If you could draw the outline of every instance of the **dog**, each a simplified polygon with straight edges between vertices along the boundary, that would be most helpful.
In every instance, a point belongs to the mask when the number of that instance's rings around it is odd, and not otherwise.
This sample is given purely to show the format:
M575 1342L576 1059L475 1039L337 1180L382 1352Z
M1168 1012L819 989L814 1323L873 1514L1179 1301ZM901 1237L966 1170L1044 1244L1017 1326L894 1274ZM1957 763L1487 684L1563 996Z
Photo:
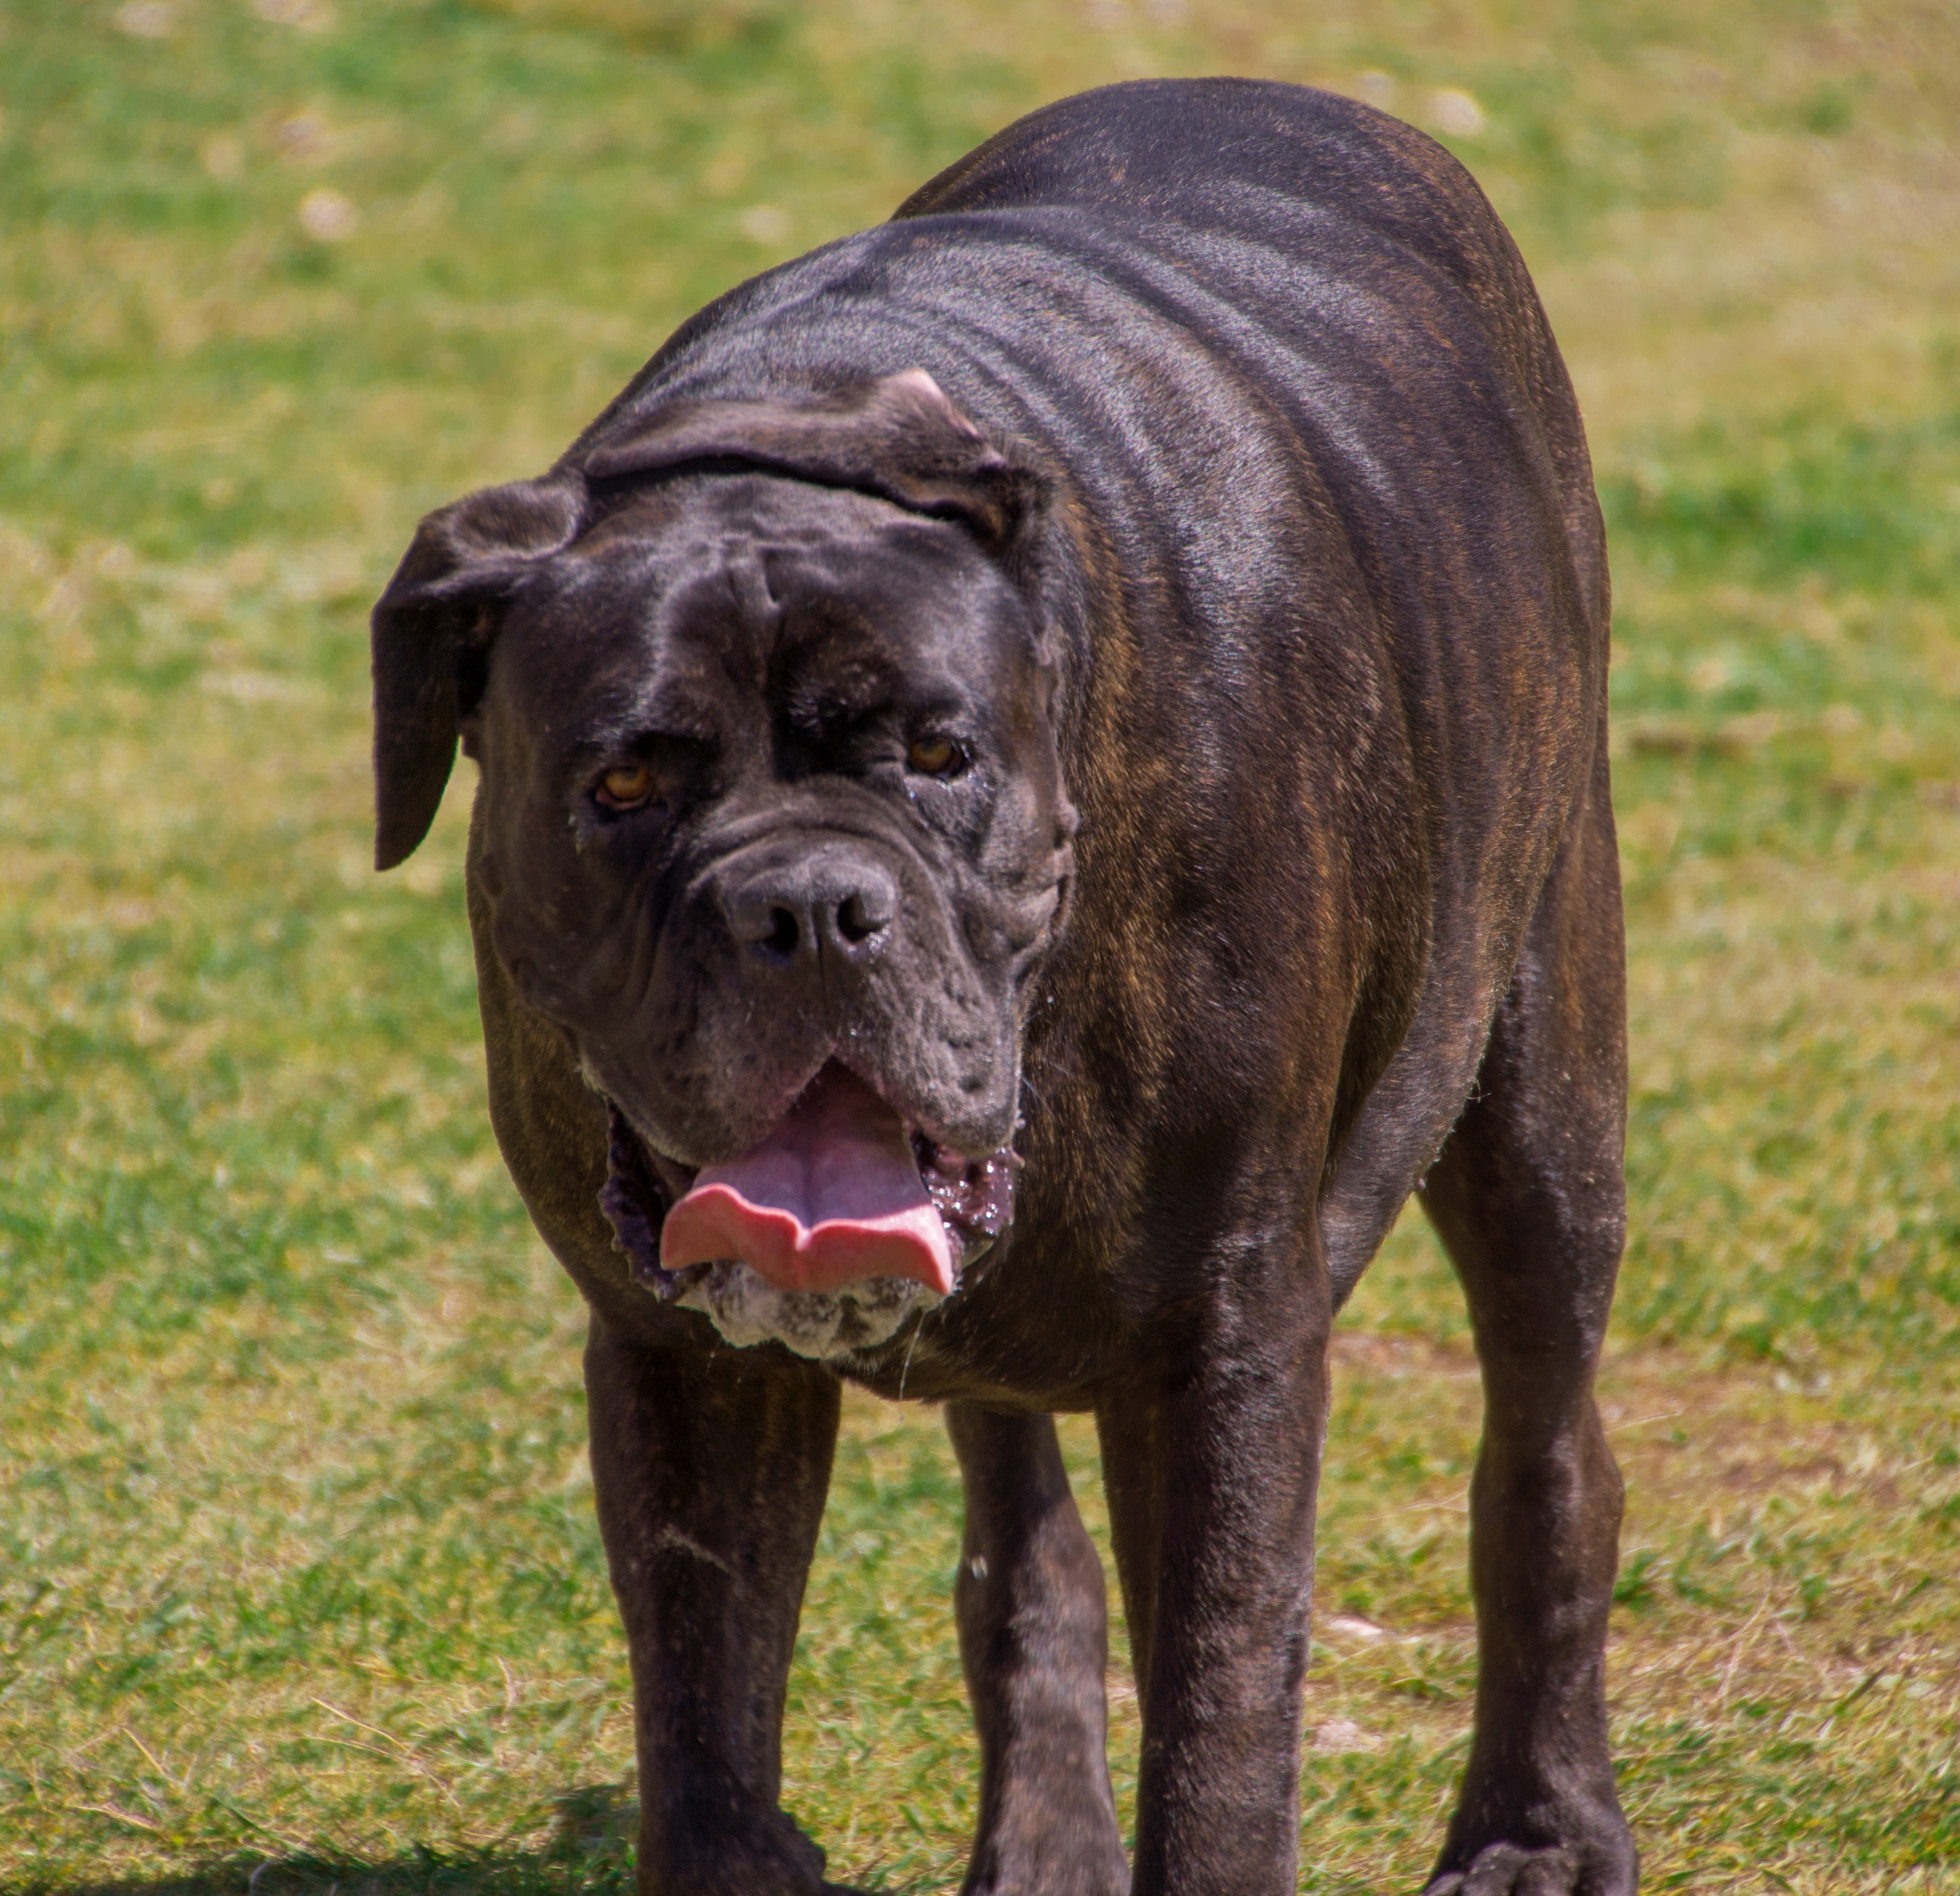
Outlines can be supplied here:
M1251 1896L1296 1887L1300 1729L1332 1321L1408 1196L1420 1195L1465 1289L1487 1400L1470 1511L1479 1656L1474 1739L1428 1896L1628 1896L1637 1870L1608 1755L1602 1659L1622 1498L1592 1391L1624 1235L1624 953L1605 735L1609 591L1602 524L1571 386L1519 253L1471 178L1438 145L1361 104L1281 84L1214 80L1118 84L1038 110L940 174L883 224L746 282L689 320L546 475L473 495L426 518L372 617L379 867L399 863L427 833L460 747L479 766L466 875L495 1134L533 1219L590 1305L585 1364L597 1511L632 1657L646 1896L807 1896L826 1885L822 1854L778 1807L785 1684L846 1382L944 1407L967 1507L954 1605L984 1773L967 1891ZM1104 1580L1063 1471L1052 1413L1095 1415L1143 1724L1133 1863L1125 1859L1106 1760Z

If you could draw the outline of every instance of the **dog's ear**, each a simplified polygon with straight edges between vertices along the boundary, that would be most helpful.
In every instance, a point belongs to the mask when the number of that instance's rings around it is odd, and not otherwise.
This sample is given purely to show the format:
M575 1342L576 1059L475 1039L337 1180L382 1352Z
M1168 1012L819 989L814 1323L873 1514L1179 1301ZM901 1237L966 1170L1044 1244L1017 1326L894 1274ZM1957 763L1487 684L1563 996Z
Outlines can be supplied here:
M385 871L407 858L423 840L437 812L453 765L460 722L473 708L482 688L488 651L502 607L536 562L566 546L580 529L584 493L574 481L552 479L481 491L428 515L371 615L377 867Z
M914 512L962 521L994 553L1008 559L1042 493L1039 477L1003 455L922 368L912 368L826 397L805 401L715 400L676 403L654 411L625 433L600 441L584 459L583 472L591 483L652 474L752 468L877 496Z

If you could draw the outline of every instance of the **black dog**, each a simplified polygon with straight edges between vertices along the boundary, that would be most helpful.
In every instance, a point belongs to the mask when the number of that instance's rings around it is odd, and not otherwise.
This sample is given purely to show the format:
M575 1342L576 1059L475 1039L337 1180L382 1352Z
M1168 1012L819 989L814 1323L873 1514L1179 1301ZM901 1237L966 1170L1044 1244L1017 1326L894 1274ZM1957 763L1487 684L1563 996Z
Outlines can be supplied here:
M956 1614L985 1764L969 1891L1279 1893L1295 1886L1298 1753L1331 1319L1411 1191L1419 1191L1462 1277L1487 1391L1471 1541L1481 1649L1475 1742L1430 1891L1626 1896L1637 1874L1608 1754L1602 1658L1621 1496L1591 1391L1623 1235L1624 951L1605 741L1608 578L1586 447L1567 378L1519 257L1475 184L1437 145L1365 107L1286 86L1224 81L1118 86L1036 113L939 177L885 225L769 272L695 317L543 479L475 495L428 518L374 615L380 865L399 862L426 832L460 739L481 766L468 878L496 1133L533 1218L591 1305L587 1369L598 1506L635 1678L644 1891L766 1896L821 1888L822 1856L778 1808L784 1680L832 1458L842 1381L945 1404L968 1498ZM1062 1471L1051 1411L1096 1414L1144 1719L1134 1869L1125 1866L1105 1762L1103 1582Z

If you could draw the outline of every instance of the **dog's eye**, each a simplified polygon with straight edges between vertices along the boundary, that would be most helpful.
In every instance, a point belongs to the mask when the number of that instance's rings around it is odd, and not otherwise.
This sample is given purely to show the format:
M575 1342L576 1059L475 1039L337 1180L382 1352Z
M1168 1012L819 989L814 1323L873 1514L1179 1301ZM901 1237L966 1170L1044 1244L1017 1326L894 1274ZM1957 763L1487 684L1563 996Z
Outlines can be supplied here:
M654 774L645 764L618 765L604 773L596 791L597 799L606 807L622 811L637 808L648 801L654 789Z
M917 739L910 745L907 755L908 768L919 774L944 778L958 775L965 767L968 760L959 745L944 736L933 735Z

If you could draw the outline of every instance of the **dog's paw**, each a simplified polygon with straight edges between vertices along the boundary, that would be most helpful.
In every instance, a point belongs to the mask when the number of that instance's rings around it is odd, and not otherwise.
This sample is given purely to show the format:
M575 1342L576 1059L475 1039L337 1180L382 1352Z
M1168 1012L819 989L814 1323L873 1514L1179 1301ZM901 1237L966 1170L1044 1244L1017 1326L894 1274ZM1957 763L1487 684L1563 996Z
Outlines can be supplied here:
M1422 1896L1581 1896L1580 1868L1570 1853L1562 1848L1529 1850L1507 1843L1497 1843L1481 1850L1465 1869L1449 1871L1436 1877L1425 1888Z
M1519 1808L1520 1800L1501 1798L1488 1786L1468 1786L1439 1861L1423 1891L1423 1896L1637 1896L1639 1856L1608 1778L1591 1798L1573 1796L1557 1802L1545 1798Z

